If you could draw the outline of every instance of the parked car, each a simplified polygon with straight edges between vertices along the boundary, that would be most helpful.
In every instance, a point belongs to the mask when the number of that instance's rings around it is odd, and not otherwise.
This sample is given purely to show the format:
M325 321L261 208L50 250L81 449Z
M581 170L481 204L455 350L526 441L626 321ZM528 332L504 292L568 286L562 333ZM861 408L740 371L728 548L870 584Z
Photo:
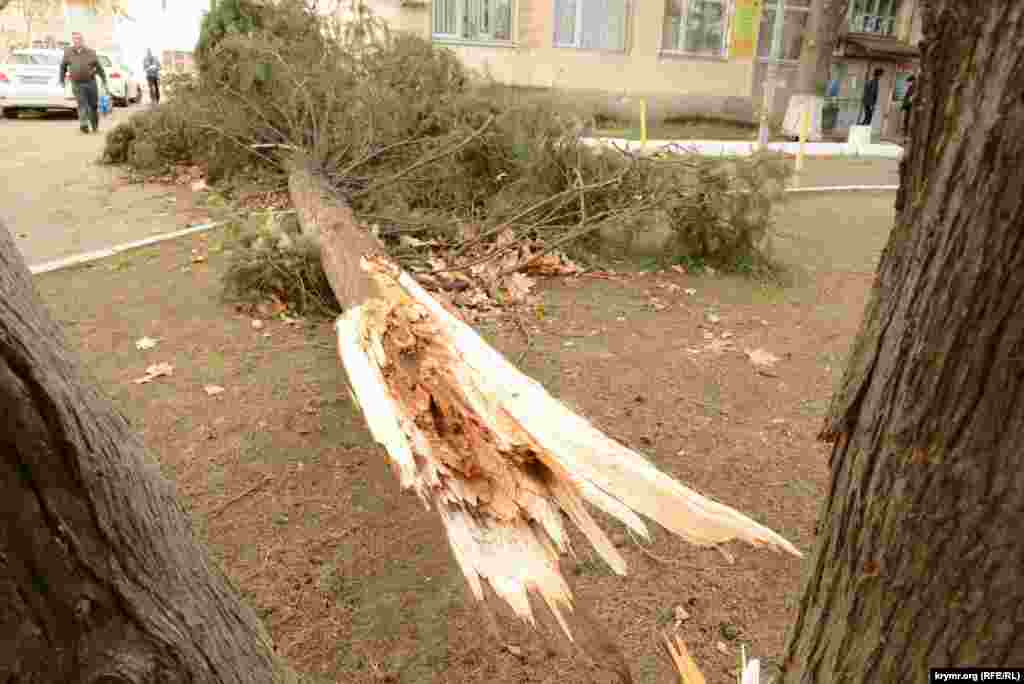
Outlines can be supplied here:
M141 101L142 95L141 83L132 69L112 55L102 52L98 52L98 56L108 79L108 84L111 97L115 105L124 106Z
M59 68L63 54L63 50L43 49L17 49L11 53L6 63L0 65L0 107L4 116L9 117L15 116L19 110L45 111L50 110L77 110L77 104L68 83L64 89L59 84Z
M59 70L64 50L50 49L17 49L11 53L6 63L0 65L0 106L3 116L12 118L21 110L38 111L43 112L53 110L77 111L77 103L68 80L63 88L59 84ZM126 104L140 101L142 94L141 86L135 78L132 70L114 61L111 56L100 52L98 56L107 75L110 94L116 104Z

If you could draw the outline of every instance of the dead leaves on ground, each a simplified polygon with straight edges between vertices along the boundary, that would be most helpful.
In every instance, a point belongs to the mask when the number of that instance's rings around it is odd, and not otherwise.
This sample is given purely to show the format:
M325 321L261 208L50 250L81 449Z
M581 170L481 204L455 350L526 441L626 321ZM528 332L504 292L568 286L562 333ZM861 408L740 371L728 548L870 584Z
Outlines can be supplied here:
M491 315L506 307L538 304L538 298L534 291L540 278L579 275L583 270L564 254L556 251L544 253L545 246L539 242L519 239L510 229L499 234L491 244L481 242L478 249L468 249L459 255L445 251L435 241L426 241L403 235L398 241L403 248L423 250L427 254L422 266L410 266L410 272L428 290L449 292L453 304L472 317ZM472 240L479 236L479 228L468 225L460 226L460 233L464 240Z
M160 377L173 375L174 367L170 364L165 362L152 365L147 368L145 375L133 381L137 384L143 384L148 383Z

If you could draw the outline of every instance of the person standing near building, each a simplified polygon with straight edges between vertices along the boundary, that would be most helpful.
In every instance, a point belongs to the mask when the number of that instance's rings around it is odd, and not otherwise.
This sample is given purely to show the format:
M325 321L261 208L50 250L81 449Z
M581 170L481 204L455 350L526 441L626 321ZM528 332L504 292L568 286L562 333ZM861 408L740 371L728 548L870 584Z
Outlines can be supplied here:
M879 80L885 71L879 68L874 71L873 78L866 83L862 99L863 117L859 125L871 125L875 108L877 104L879 93Z
M102 80L104 91L109 93L107 77L95 51L84 45L82 34L75 31L72 35L72 45L65 49L59 72L59 84L63 89L67 77L71 79L72 91L76 99L81 133L88 133L90 129L94 133L98 131L99 123L99 94L96 79L97 74Z
M147 49L147 53L143 61L143 66L146 76L149 88L150 100L152 104L158 104L160 100L160 86L159 82L160 70L160 63L152 53L151 49Z

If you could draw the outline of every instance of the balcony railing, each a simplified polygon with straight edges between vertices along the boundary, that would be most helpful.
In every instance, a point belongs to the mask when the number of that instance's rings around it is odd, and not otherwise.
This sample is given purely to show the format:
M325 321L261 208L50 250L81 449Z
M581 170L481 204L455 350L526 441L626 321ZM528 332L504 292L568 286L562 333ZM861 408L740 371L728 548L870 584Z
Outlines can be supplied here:
M864 14L860 14L853 17L850 24L850 31L854 33L864 33L882 36L893 36L896 31L896 18L892 16Z

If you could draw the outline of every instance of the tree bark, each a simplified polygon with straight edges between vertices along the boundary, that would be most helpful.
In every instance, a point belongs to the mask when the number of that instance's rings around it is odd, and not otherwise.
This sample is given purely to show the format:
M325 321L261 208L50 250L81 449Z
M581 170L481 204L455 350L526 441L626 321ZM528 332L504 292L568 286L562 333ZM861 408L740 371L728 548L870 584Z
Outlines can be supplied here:
M1024 4L1016 0L964 3L959 0L934 0L924 6L925 45L910 144L902 165L897 217L841 390L836 394L822 438L833 440L831 486L819 520L819 536L797 616L787 644L781 683L924 682L929 668L956 666L1024 666L1024 331L1024 79Z
M293 682L293 675L275 659L270 638L193 535L189 518L176 501L174 492L123 417L83 376L60 332L34 290L29 272L5 227L0 224L0 492L0 681L123 684L191 682Z

